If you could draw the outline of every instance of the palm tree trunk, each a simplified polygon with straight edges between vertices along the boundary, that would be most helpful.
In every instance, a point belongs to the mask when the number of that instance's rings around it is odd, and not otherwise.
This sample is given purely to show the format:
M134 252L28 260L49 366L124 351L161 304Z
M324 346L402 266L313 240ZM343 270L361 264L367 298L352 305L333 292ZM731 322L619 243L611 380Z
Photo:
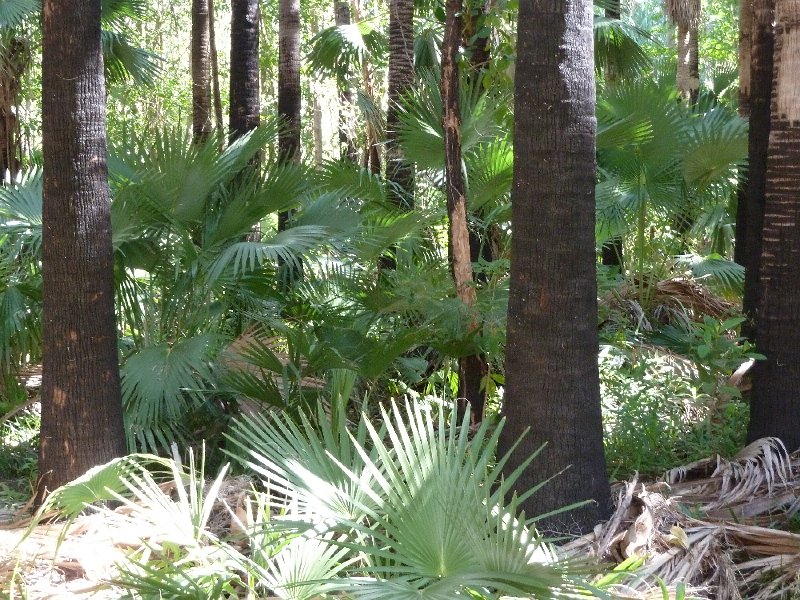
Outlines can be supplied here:
M398 140L399 112L402 98L414 84L414 27L413 23L414 13L414 0L389 0L389 38L388 97L386 145L386 179L396 185L391 187L390 199L402 208L411 209L414 205L414 167L404 156Z
M22 154L21 140L19 134L19 125L17 117L17 109L22 82L22 77L30 64L30 52L27 40L12 34L0 41L0 63L3 67L0 71L0 181L8 174L12 181L18 173Z
M193 0L192 5L191 60L192 82L192 127L194 143L200 143L206 140L211 132L211 82L209 24L209 0Z
M698 29L697 24L693 23L678 22L678 60L676 81L678 90L681 96L692 105L696 103L699 92L699 69L698 46ZM699 0L689 0L698 4L697 10L699 15Z
M211 58L212 92L216 127L221 133L224 128L224 124L222 108L219 75L219 65L217 49L216 45L214 0L208 0L209 14L209 42Z
M284 128L279 138L279 152L282 161L300 161L301 107L300 61L300 0L280 0L279 7L279 71L278 94L278 114L284 121ZM285 229L289 216L289 212L280 212L279 217L279 230Z
M43 8L42 115L44 168L43 207L43 372L38 504L49 491L81 475L91 467L125 454L126 445L123 427L114 300L110 204L107 179L105 95L100 30L101 0L45 0Z
M341 158L356 163L358 159L358 154L355 143L349 133L350 129L348 121L353 108L352 91L350 87L349 74L338 77L337 83L339 94L339 107L338 130ZM345 0L336 0L334 4L336 26L350 25L350 10L349 3Z
M742 334L755 342L757 312L759 304L760 280L759 270L762 252L762 236L767 169L768 149L771 125L771 98L773 86L774 37L772 28L775 10L775 0L753 0L753 22L750 81L750 107L747 180L747 194L737 213L737 244L741 244L740 259L746 273L743 298L743 311L748 320L742 325Z
M750 116L750 96L751 58L753 34L753 0L740 0L739 23L739 115L747 120ZM739 168L739 179L737 191L737 205L734 252L734 260L739 264L744 265L747 253L745 239L748 179L747 168L744 166Z
M259 126L260 118L259 57L259 29L260 13L258 0L232 0L231 9L231 48L230 85L230 121L229 125L231 139L235 139Z
M506 355L506 384L502 412L507 421L500 438L499 454L515 449L505 471L512 472L546 441L548 445L522 474L518 491L526 490L569 467L522 504L527 516L533 517L585 499L595 502L564 515L548 517L544 525L563 532L588 531L610 512L611 498L605 467L597 358L598 354L595 236L595 95L592 38L592 3L588 0L565 3L520 2L515 98L514 181L512 196L512 255Z
M776 0L775 7L773 86L771 104L771 120L768 150L760 275L761 292L756 323L758 350L766 356L766 360L757 362L753 369L753 385L751 395L751 418L748 433L749 441L770 435L779 437L790 452L800 448L800 402L797 398L797 391L800 387L800 249L800 86L796 78L800 70L800 0Z
M459 107L459 82L458 67L456 62L462 24L461 18L462 6L461 0L447 0L445 30L442 46L442 63L441 88L445 142L445 181L449 222L449 234L451 265L457 295L471 314L467 332L474 333L479 329L479 322L474 313L476 299L469 240L465 186L462 167L461 136L461 117ZM459 359L459 396L469 404L474 423L482 419L485 400L481 388L481 381L485 373L485 361L474 355Z

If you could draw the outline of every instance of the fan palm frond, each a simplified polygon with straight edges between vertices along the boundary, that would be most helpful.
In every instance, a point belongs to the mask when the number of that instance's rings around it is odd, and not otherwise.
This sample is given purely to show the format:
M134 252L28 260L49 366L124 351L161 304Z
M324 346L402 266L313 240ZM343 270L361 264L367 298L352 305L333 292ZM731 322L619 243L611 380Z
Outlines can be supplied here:
M323 75L332 76L343 78L357 70L366 59L372 61L383 56L388 48L388 41L379 24L375 19L367 19L356 23L331 27L321 30L310 42L311 48L307 56L308 63L312 70Z
M103 29L102 34L102 44L106 77L110 83L120 83L131 79L135 84L153 85L162 70L160 57L149 51L132 44L127 34L120 32Z
M0 3L0 29L5 28L13 28L21 24L27 19L37 14L41 9L41 0L7 0Z
M647 38L652 41L646 31L619 19L595 16L593 23L595 67L599 74L612 67L618 76L631 77L641 75L651 67L651 61L644 48L639 44L638 39Z

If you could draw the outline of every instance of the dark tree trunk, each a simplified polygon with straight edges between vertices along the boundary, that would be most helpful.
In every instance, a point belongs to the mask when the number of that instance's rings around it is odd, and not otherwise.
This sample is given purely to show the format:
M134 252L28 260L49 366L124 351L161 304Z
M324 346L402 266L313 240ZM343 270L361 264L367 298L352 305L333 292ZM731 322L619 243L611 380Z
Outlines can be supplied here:
M36 500L40 502L49 491L83 474L87 469L125 453L126 447L122 416L114 301L110 208L107 182L105 96L100 35L100 0L45 0L43 10L43 144L44 166L43 211L43 372L39 487Z
M402 98L413 85L414 79L414 0L389 0L389 51L388 78L388 98L386 144L386 179L391 182L389 198L403 209L411 209L414 205L414 167L404 156L398 140L399 112Z
M512 256L506 356L506 387L502 412L507 420L500 439L500 452L508 451L519 442L505 470L510 473L544 442L549 444L524 472L518 485L521 492L568 468L525 502L526 516L533 517L585 499L595 501L588 506L545 520L545 528L586 532L609 513L611 502L605 467L597 359L598 351L595 263L595 102L591 2L584 0L568 3L521 2L519 14L515 109L516 123L514 144L515 166L512 208ZM531 432L520 441L528 427Z
M258 127L260 121L259 72L259 28L260 14L258 0L232 0L231 9L231 50L230 85L230 136L232 140Z
M191 60L192 88L192 110L193 140L196 144L206 140L212 131L211 110L211 72L209 0L192 0Z
M486 15L494 0L468 0L464 13L464 24L462 32L462 44L469 54L470 66L473 72L479 75L488 67L490 59L489 46L489 35L487 31L482 31L486 24Z
M284 128L279 138L279 152L282 161L300 161L301 110L300 55L300 0L280 0L279 7L279 71L278 94L278 114L284 121ZM289 212L282 212L279 216L279 230L285 229L289 218Z
M462 6L461 0L447 0L445 31L442 45L441 74L441 88L445 145L445 181L449 223L449 235L451 267L458 297L472 314L468 327L470 332L474 332L480 327L474 313L476 299L469 240L465 186L462 168L461 137L461 119L459 107L459 83L458 66L456 62L462 24L461 16ZM481 379L485 372L485 362L478 355L459 358L459 394L470 406L473 421L481 421L485 402L484 394L480 389Z
M768 148L771 124L770 101L773 84L773 60L774 40L772 26L774 16L775 0L753 0L753 24L750 81L750 105L747 195L737 212L737 245L743 245L738 254L746 273L743 300L743 312L749 318L742 326L742 334L756 342L754 323L758 316L760 280L759 275L759 264L761 259Z
M750 95L751 57L753 37L753 0L740 0L739 25L739 114L742 118L749 119L750 115ZM739 179L737 193L737 206L734 253L734 260L741 265L745 264L747 254L745 236L747 214L748 176L746 167L740 167L739 172Z
M30 63L30 51L27 41L23 38L12 35L5 40L0 40L0 92L0 181L9 171L12 181L18 173L22 151L19 136L19 125L17 117L17 109L22 82L22 77Z
M215 121L217 129L222 132L224 128L219 77L218 54L216 45L214 0L208 0L209 16L209 43L211 58L211 76Z
M338 78L339 102L340 102L338 124L338 132L341 158L356 163L358 162L358 152L349 130L348 117L353 106L352 92L349 79L350 74L344 74ZM336 0L334 4L336 27L351 24L349 2Z
M779 437L790 452L800 448L800 400L797 395L800 385L800 96L797 92L796 78L800 68L797 37L800 26L800 3L796 0L775 0L774 61L770 132L768 150L760 275L760 297L756 325L757 349L768 358L754 365L751 398L751 416L748 435L750 441L767 436Z

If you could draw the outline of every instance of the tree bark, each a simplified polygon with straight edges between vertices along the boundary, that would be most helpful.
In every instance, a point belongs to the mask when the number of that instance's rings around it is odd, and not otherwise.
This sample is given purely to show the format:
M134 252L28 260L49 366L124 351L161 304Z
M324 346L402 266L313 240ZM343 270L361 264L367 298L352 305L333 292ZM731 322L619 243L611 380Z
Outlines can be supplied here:
M282 161L300 161L301 109L300 55L300 0L280 0L279 9L279 71L278 94L278 114L284 121L284 127L279 138L279 153ZM289 212L280 212L279 217L279 230L285 230L289 217Z
M100 31L101 0L45 0L43 8L43 98L42 113L44 169L43 205L43 312L44 316L41 439L39 456L40 478L36 501L40 503L49 491L83 474L87 469L125 453L126 447L122 416L114 301L110 206L107 180L105 96Z
M403 97L414 84L414 0L389 0L389 45L387 122L386 141L386 179L394 185L390 187L389 198L400 207L410 210L414 205L414 165L406 160L399 142L398 135L400 105Z
M339 107L338 130L341 160L347 159L354 163L358 163L358 152L354 141L349 133L350 128L348 122L353 106L352 92L349 80L350 74L344 74L338 78L337 83L339 94ZM334 4L336 26L342 26L351 24L349 2L337 0Z
M747 196L737 212L737 244L744 245L740 252L740 262L745 268L745 282L743 298L743 311L748 320L742 325L742 334L755 342L755 322L758 317L760 280L759 273L762 250L762 235L767 174L767 160L771 121L770 101L773 85L773 56L774 48L773 23L776 0L753 0L753 39L751 55L749 140L747 178Z
M19 170L22 152L17 115L17 110L22 82L22 77L30 63L30 50L26 39L11 34L0 49L0 61L3 67L0 72L0 180L5 177L7 171L12 181L16 176Z
M192 121L193 139L194 143L200 143L206 140L212 131L211 112L211 70L209 0L192 0L191 60L192 88Z
M224 128L224 124L222 108L219 75L218 56L216 42L214 0L208 0L209 14L209 42L211 58L211 72L212 90L214 109L216 127L221 133Z
M800 68L800 0L775 0L775 13L773 86L771 101L771 121L768 150L760 275L760 301L756 324L758 348L767 358L754 364L751 398L751 418L748 433L750 441L767 436L779 437L790 452L800 448L800 400L796 397L800 385L800 87L796 78Z
M260 121L259 70L259 29L260 13L258 0L232 0L231 9L231 42L230 93L230 136L233 140L258 127Z
M451 266L457 295L470 313L467 333L476 333L480 324L474 314L476 296L470 252L465 185L462 167L461 136L461 117L459 107L459 83L458 66L456 62L462 27L462 0L447 0L445 30L442 46L441 87L445 149L445 181L449 223L449 235ZM482 420L485 399L480 387L485 362L478 356L473 355L459 358L459 395L470 405L473 422Z
M742 118L749 119L750 115L750 95L751 57L753 38L753 0L739 0L739 46L738 50L739 62L739 114ZM741 265L745 264L747 252L746 247L745 234L747 215L748 176L746 166L739 168L739 179L737 191L737 205L734 252L734 260Z
M568 513L548 518L543 527L563 531L590 531L597 522L608 515L612 503L605 467L597 358L598 350L595 257L595 99L591 2L584 0L567 3L522 2L519 13L515 103L514 182L512 199L512 255L506 355L506 385L502 413L506 421L500 440L500 452L507 452L518 443L505 469L509 474L543 443L549 444L524 472L517 485L521 492L566 469L523 504L528 518L583 500L593 500L591 504Z
M699 93L699 68L698 45L698 24L678 22L678 45L677 86L680 95L691 105L696 104ZM699 0L689 0L697 3L699 12Z

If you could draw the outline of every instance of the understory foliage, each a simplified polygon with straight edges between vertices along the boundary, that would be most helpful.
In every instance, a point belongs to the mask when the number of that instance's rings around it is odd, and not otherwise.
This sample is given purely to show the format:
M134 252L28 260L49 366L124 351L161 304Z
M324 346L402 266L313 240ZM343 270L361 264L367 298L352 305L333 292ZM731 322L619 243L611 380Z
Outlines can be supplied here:
M519 471L504 479L499 476L507 456L494 457L500 428L485 422L475 431L470 428L468 414L462 420L440 404L418 401L381 407L379 420L362 414L357 424L347 427L344 412L330 420L323 412L294 420L279 412L238 418L229 437L232 458L254 472L261 481L233 507L218 498L229 467L225 466L213 480L205 480L203 461L197 466L191 453L188 468L177 461L136 454L97 468L51 495L41 514L57 511L71 519L99 500L114 499L121 508L91 507L102 514L109 528L127 521L136 522L141 540L122 565L116 583L136 597L185 598L219 598L246 592L296 600L326 597L401 599L410 598L448 599L465 595L473 598L524 597L546 598L587 597L623 579L625 571L593 581L597 565L560 559L552 545L539 537L531 521L518 511L521 497L510 493ZM211 521L222 512L229 526L212 531Z

